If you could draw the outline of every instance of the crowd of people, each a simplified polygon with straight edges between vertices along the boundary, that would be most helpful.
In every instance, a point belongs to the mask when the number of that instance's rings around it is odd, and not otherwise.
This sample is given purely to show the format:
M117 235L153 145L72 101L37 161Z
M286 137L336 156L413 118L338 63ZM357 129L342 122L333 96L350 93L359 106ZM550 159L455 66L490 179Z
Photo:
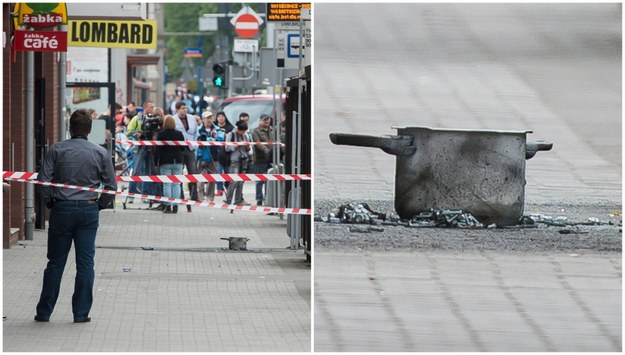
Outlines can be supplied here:
M204 141L249 143L256 142L273 142L272 117L262 114L258 127L251 131L248 126L249 114L241 112L236 123L231 123L222 110L214 114L209 110L204 110L200 116L189 113L189 108L185 100L177 100L169 111L156 107L153 101L148 100L143 105L142 110L138 110L132 101L124 110L122 106L117 107L115 117L116 127L115 131L116 151L120 158L131 162L131 174L136 176L157 175L182 175L185 168L187 174L239 174L254 173L265 174L271 167L273 146L249 144L204 146L191 144L178 146L160 145L156 146L128 145L123 143L130 140ZM205 182L195 183L189 182L188 187L190 200L214 202L216 197L223 197L224 204L250 205L243 196L243 182ZM162 196L170 198L184 198L184 188L178 183L130 182L128 188L131 193ZM160 200L160 205L154 208L165 213L178 213L177 203ZM254 199L257 205L263 205L266 183L257 181ZM129 197L126 202L133 203L134 198ZM192 211L191 205L187 205L187 213ZM148 199L142 202L151 203Z

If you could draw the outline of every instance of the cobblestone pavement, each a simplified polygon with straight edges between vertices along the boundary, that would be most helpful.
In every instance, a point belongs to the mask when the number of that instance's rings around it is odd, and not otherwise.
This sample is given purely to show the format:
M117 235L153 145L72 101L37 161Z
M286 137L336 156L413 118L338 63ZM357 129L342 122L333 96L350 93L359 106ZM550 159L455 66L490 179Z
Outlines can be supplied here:
M96 245L96 273L91 323L74 324L71 309L75 263L72 250L65 272L58 303L49 323L33 322L46 262L46 231L36 231L33 239L3 251L4 280L3 323L3 351L35 352L112 351L134 352L143 351L311 351L311 266L302 250L286 249L291 244L286 233L286 219L252 212L236 212L232 214L225 210L194 207L192 213L187 213L184 205L176 215L147 210L148 205L135 200L125 211L118 202L117 209L102 211ZM221 237L248 237L247 251L228 250L228 242ZM253 190L246 188L246 194L253 194Z
M327 136L334 132L377 136L397 134L393 127L419 126L458 129L529 130L528 139L553 142L553 150L539 153L525 164L525 211L607 219L612 210L622 211L622 4L427 4L423 3L381 4L328 4L315 5L315 210L319 210L318 202L375 202L374 209L394 204L396 179L396 158L379 149L333 145ZM556 231L501 232L469 231L437 232L391 227L380 233L359 234L346 232L347 227L316 224L315 229L315 351L620 351L622 347L622 234L619 227L572 236L572 244ZM432 206L459 210L464 206ZM549 237L537 244L535 237Z

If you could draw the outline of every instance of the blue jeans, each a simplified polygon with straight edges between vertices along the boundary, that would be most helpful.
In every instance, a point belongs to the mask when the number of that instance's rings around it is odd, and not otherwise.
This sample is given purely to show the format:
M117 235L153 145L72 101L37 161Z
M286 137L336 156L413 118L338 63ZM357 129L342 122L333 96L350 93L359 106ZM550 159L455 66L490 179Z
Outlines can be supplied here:
M59 294L63 272L65 267L72 242L74 242L76 259L76 273L72 305L74 319L83 319L87 317L90 311L93 301L95 241L99 220L99 214L98 205L92 201L56 201L53 206L50 215L49 224L47 253L48 263L44 271L42 292L36 308L37 314L44 318L49 318L54 309Z
M163 183L163 196L168 197L175 198L179 198L181 194L181 187L180 183ZM160 175L181 175L183 171L183 164L164 164L160 166ZM165 205L177 205L174 203L166 202Z
M154 164L153 151L148 147L139 147L139 151L138 158L136 162L136 172L134 175L140 176L151 175L156 174L156 168ZM141 194L150 195L157 195L158 191L157 188L157 184L152 182L141 182Z
M138 187L140 183L139 183L132 181L130 182L129 183L129 193L133 193L140 194L141 192Z
M216 182L217 190L219 191L223 191L229 187L229 182L223 182L219 181L221 182ZM218 174L228 174L230 169L229 170L229 166L224 167L222 164L218 163L217 162L218 168Z
M269 169L270 165L269 163L265 162L263 163L253 163L252 166L252 172L258 174L266 174ZM266 189L266 182L264 181L257 181L256 184L256 201L262 203L263 199L263 191L265 187Z

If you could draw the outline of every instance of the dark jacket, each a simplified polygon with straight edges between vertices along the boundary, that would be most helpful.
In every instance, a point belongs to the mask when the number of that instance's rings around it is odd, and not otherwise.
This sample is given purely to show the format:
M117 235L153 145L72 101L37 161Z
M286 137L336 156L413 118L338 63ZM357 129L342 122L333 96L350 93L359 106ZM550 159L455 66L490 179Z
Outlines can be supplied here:
M155 152L155 161L157 166L168 164L184 164L183 156L183 152L186 146L182 146L157 146ZM183 134L179 131L175 129L170 129L168 130L164 130L157 132L156 140L183 141L185 140Z
M215 120L213 124L213 125L215 128L219 128L225 131L225 133L229 133L230 132L235 128L233 124L226 118L224 126L219 126L218 123L217 118L216 118L219 113L216 115L215 116Z
M272 146L266 145L254 145L254 163L266 163L270 161L270 155ZM273 129L271 126L263 127L264 126L259 126L254 129L252 136L254 142L271 142Z

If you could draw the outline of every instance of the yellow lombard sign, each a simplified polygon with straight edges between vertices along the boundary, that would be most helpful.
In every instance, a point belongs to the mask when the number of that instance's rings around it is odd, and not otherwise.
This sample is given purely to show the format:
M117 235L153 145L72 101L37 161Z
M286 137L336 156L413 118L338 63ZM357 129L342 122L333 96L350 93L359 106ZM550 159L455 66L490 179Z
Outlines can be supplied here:
M126 20L120 21L98 20L70 20L68 26L68 46L79 47L96 47L150 49L155 49L157 44L157 25L155 20Z

